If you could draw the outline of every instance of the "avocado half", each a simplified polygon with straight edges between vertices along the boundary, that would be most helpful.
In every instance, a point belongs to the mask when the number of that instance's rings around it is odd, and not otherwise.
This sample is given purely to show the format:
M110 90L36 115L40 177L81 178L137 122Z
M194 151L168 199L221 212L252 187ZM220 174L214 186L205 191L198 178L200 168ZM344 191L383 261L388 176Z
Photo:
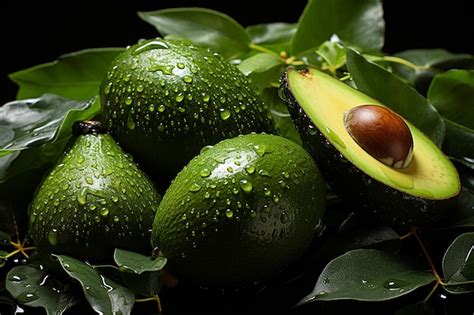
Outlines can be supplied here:
M301 136L303 144L318 164L327 182L340 197L362 208L370 210L380 222L394 226L419 226L433 222L440 218L460 191L461 186L459 176L454 166L438 147L425 135L408 121L404 119L412 134L414 144L412 161L406 168L398 169L387 166L369 154L355 142L344 126L344 113L357 106L368 104L385 106L378 101L334 78L316 69L309 68L304 70L289 69L282 79L282 96L287 104L292 118Z

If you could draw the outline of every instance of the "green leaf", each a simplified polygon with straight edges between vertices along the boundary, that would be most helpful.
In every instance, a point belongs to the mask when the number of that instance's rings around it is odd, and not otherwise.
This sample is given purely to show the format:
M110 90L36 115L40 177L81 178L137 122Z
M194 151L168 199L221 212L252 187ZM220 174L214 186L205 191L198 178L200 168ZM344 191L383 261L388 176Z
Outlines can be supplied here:
M250 35L253 43L262 46L271 50L278 53L284 51L288 53L290 49L292 39L297 29L297 23L286 23L279 22L275 23L261 24L249 26L245 29Z
M75 101L56 95L46 94L39 98L9 102L0 108L0 121L1 125L0 148L0 183L17 174L28 169L37 168L51 163L58 157L67 141L70 137L72 124L76 121L89 119L95 116L101 109L96 97L86 101Z
M260 91L267 87L274 82L278 82L280 75L283 70L285 65L280 58L274 55L266 53L259 53L246 59L245 59L237 66L241 72L249 78L250 78L254 86Z
M60 56L58 60L52 62L39 65L13 73L9 75L10 79L19 85L19 90L17 94L17 99L21 99L38 97L46 93L55 94L77 100L86 100L98 93L100 84L113 59L124 49L121 48L97 48L93 49L88 49Z
M362 50L368 52L375 52L380 51L384 43L385 24L383 18L383 8L380 0L310 0L307 5L299 21L299 25L292 42L292 54L296 55L320 45L331 38L335 34L345 43L357 47Z
M462 234L456 238L446 251L442 261L443 274L448 283L443 287L449 292L455 294L461 293L474 292L474 232Z
M362 55L351 49L347 49L347 67L358 89L381 102L395 111L412 123L428 136L431 140L439 146L442 144L445 133L445 127L444 122L437 110L421 95L413 88L402 81L394 75L375 64L365 59Z
M395 253L400 249L400 236L391 227L383 226L378 226L370 228L365 227L354 230L344 231L337 234L328 239L326 243L321 248L319 255L327 259L331 259L351 250L362 248L368 248L384 250Z
M6 277L6 288L11 295L20 303L32 307L41 307L45 309L47 313L52 315L61 314L77 303L77 299L67 291L59 290L55 285L48 274L44 270L40 270L26 265L22 266L17 266L10 270Z
M446 135L442 146L443 152L456 161L464 165L474 171L474 130L470 129L444 118L446 129Z
M277 134L281 136L291 140L298 144L302 145L301 139L297 130L291 118L285 103L278 97L278 88L267 88L262 91L261 95L263 99L269 107L276 128Z
M323 65L323 70L328 69L331 73L336 74L336 70L345 65L346 61L346 52L344 47L340 44L336 42L326 41L315 51L323 59L325 63Z
M249 50L249 45L251 42L251 37L239 23L227 15L213 10L202 8L172 8L162 10L146 12L138 12L140 18L154 26L162 36L172 34L187 39L196 44L211 48L215 51L220 52L227 60Z
M137 294L147 297L158 295L161 289L162 284L162 280L160 272L157 271L153 272L145 272L141 274L137 274L126 272L122 272L121 276L124 283L128 289Z
M460 70L451 70L435 76L430 86L428 93L428 99L436 108L442 116L456 123L466 127L474 131L474 71Z
M141 274L145 272L159 271L166 265L167 259L163 257L158 257L154 258L137 253L125 250L119 249L115 249L114 255L114 259L116 263L122 271L130 272L137 274Z
M90 305L97 313L104 314L130 314L134 304L134 296L128 289L101 275L94 269L91 266L71 257L63 255L52 255L57 258L62 267L69 276L80 282L85 296Z
M303 299L300 303L306 303L315 300L342 300L346 299L364 301L383 301L393 299L409 293L418 288L429 284L436 280L432 273L415 269L395 255L382 251L370 249L356 249L336 258L327 264L318 279L313 292Z

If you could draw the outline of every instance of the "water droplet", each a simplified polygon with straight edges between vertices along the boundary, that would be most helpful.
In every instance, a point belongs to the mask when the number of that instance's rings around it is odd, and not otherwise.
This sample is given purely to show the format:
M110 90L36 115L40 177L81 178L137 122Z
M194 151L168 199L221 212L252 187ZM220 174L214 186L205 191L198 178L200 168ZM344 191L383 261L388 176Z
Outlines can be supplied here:
M191 83L193 80L194 79L190 76L184 76L183 78L184 82L189 83Z
M395 279L387 279L383 284L384 288L391 290L399 290L408 285L409 283L403 280Z
M230 209L226 209L225 214L227 218L232 218L233 216L234 215L232 210Z
M226 102L226 98L223 96L222 95L219 99L220 103L224 104Z
M269 173L265 170L264 169L260 169L258 172L258 173L260 176L271 177L270 173Z
M184 94L180 93L181 94L177 94L175 97L175 101L179 103L183 101L184 97Z
M253 188L253 186L251 182L245 179L242 179L240 182L240 186L243 191L247 193L248 193L252 192Z
M108 95L110 93L112 85L112 83L109 83L104 89L104 94Z
M232 188L232 192L235 196L236 195L239 193L239 189L235 187Z
M210 99L210 95L206 94L204 94L202 98L203 101L207 103L207 101L208 103Z
M131 115L129 115L127 119L127 128L131 129L129 130L134 130L136 126L136 124Z
M233 168L229 166L228 168L227 166L227 170L230 174L231 173L233 172Z
M164 112L166 108L165 107L164 105L159 105L158 108L159 113L160 112Z
M286 224L289 220L289 218L286 212L284 211L283 211L280 216L280 220L282 224Z
M93 183L93 179L91 177L87 176L85 178L86 183L90 185L94 184Z
M35 301L39 299L39 297L36 293L32 292L24 292L20 294L15 298L21 303L29 303Z
M104 217L108 216L109 212L110 211L106 208L102 208L100 211L100 215Z
M262 157L267 153L266 150L266 146L264 145L255 145L254 144L253 149L257 154L258 155L261 157Z
M87 201L88 189L87 187L82 187L77 193L77 199L80 205L85 205Z
M283 171L282 174L284 178L288 179L290 176L288 172Z
M203 177L209 177L211 175L211 171L209 169L205 168L200 171L200 176Z
M273 195L273 199L274 203L279 203L280 199L277 195Z
M263 189L264 191L264 195L268 197L271 196L271 192L272 193L270 189L268 187L264 187Z
M125 104L127 105L131 105L133 101L133 100L129 95L125 100Z
M198 184L197 183L193 183L189 189L190 192L196 192L200 191L202 187Z
M120 220L118 216L114 216L113 219L113 221L116 223L120 221L118 220Z
M255 170L254 166L246 166L245 169L248 174L252 174L256 171Z
M49 243L53 246L56 246L58 242L58 236L57 229L52 229L48 234L48 239Z
M184 69L185 68L185 64L181 63L177 63L177 67L180 69Z
M150 112L154 112L155 108L155 106L153 105L149 105L148 109Z
M307 129L309 134L312 136L316 135L318 132L317 128L314 125L310 124Z
M231 117L231 112L227 109L223 108L225 109L220 109L220 116L222 120L226 120Z
M137 84L136 91L140 93L144 91L144 86L141 84L139 84L138 86Z

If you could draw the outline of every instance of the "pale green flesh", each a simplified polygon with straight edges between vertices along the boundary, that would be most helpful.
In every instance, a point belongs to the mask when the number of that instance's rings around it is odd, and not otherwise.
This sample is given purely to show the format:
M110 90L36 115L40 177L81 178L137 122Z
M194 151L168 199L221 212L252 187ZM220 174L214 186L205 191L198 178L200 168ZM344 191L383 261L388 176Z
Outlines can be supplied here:
M311 69L307 72L301 73L292 69L288 73L288 84L291 92L297 101L315 125L336 149L340 151L343 156L369 176L395 189L411 195L428 199L445 199L458 195L460 184L458 173L450 161L434 143L417 128L405 120L411 131L414 143L413 159L409 166L403 169L397 169L387 166L370 155L355 142L345 128L343 118L345 112L354 107L365 104L375 104L383 106L380 102L350 87L342 82L314 69Z

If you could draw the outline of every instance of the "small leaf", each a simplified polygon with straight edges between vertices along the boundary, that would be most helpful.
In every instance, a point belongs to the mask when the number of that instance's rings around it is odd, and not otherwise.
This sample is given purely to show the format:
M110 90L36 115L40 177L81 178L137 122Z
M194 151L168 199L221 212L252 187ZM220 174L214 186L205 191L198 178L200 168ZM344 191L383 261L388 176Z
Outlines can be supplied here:
M267 88L262 91L261 95L263 99L269 107L276 128L277 134L293 141L296 143L301 145L301 139L291 118L285 103L278 97L278 88Z
M259 53L244 60L237 66L241 72L249 78L250 78L254 86L256 86L260 91L267 87L274 82L278 82L280 75L284 68L284 64L280 58L274 55L266 53Z
M414 89L389 72L375 64L365 59L362 55L351 49L347 49L347 66L358 89L370 96L378 100L398 113L412 123L422 131L435 143L439 146L442 144L445 133L445 126L443 120L440 115L432 105L421 95Z
M115 249L114 255L114 259L116 263L122 271L124 271L137 274L141 274L145 272L159 271L166 265L167 259L163 257L158 257L154 258L137 253L125 250L119 249Z
M19 85L19 90L17 95L17 99L22 99L38 97L46 93L55 94L77 100L86 100L98 93L100 84L112 61L124 48L97 48L95 49L88 49L60 56L58 60L15 72L9 75L10 79Z
M88 101L75 101L55 95L46 94L39 98L9 102L0 108L0 119L2 135L0 139L0 152L4 156L0 156L0 183L17 174L29 169L42 167L56 160L71 135L71 128L73 123L78 120L85 120L93 117L100 111L100 105L95 97Z
M346 299L364 301L383 301L393 299L409 293L418 288L429 284L436 280L434 275L429 272L415 269L410 265L403 261L398 256L382 251L370 249L356 249L336 258L327 264L318 279L313 292L303 299L300 304L306 303L315 300L341 300Z
M380 51L383 46L384 42L385 23L383 17L383 8L381 2L377 0L311 0L308 3L299 21L299 25L292 42L292 53L296 55L320 45L324 42L330 39L333 35L337 35L343 42L359 48L366 52L375 52Z
M91 306L97 313L104 314L130 314L134 304L134 295L127 289L111 280L106 278L100 274L90 266L74 258L63 255L54 255L58 260L62 267L70 277L79 281L83 289L84 295Z
M457 237L447 249L443 258L442 266L444 278L450 283L452 277L458 272L465 276L466 281L474 280L474 272L473 268L474 266L472 263L474 257L471 257L471 253L473 253L474 245L474 232L464 233ZM464 274L465 268L467 268L468 274L464 275ZM455 280L459 283L459 278Z
M336 42L326 41L315 51L326 62L322 69L328 69L331 73L335 74L337 69L345 65L346 61L346 52L344 47L340 44Z
M58 289L45 271L34 268L30 266L25 265L23 266L17 266L10 270L6 277L6 288L11 295L20 303L32 307L43 307L49 315L62 314L71 307L77 303L76 298L67 291Z
M291 41L295 33L296 33L297 25L296 23L286 23L276 22L278 23L273 23L253 25L246 28L252 39L252 43L257 44L278 53L284 51L288 53L290 51Z
M138 12L140 18L154 26L163 37L170 34L176 35L181 38L187 39L196 44L210 48L221 53L227 60L249 50L249 45L251 41L250 36L240 24L227 15L213 10L202 8L172 8L162 10L146 12Z

